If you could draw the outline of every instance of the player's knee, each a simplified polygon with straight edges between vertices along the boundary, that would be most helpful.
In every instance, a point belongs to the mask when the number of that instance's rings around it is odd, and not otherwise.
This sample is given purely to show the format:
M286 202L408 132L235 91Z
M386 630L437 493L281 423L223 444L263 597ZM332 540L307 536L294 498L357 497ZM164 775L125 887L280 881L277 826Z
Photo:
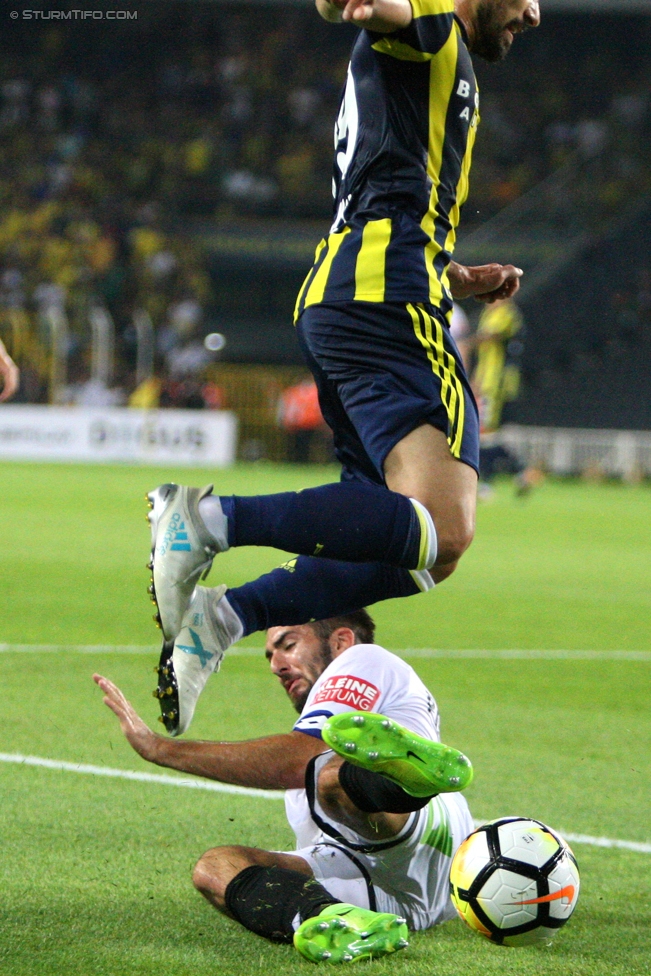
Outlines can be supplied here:
M456 569L458 565L458 560L444 565L437 565L430 570L430 574L436 585L438 585L450 577Z
M438 554L436 564L438 566L456 564L473 540L475 531L474 518L464 515L445 523L438 531Z
M224 879L222 869L228 862L228 854L229 848L223 847L209 850L196 862L192 875L192 881L195 888L203 894L222 895L229 879Z
M194 867L192 874L192 881L195 888L202 893L210 889L211 882L213 877L206 855L203 855L197 862Z

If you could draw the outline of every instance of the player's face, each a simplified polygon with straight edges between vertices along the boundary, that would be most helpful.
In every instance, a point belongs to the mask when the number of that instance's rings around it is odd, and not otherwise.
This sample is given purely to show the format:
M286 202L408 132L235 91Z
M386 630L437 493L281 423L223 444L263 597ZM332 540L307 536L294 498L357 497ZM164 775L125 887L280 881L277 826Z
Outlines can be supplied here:
M309 625L290 627L272 627L268 632L265 652L273 673L278 677L297 712L301 712L313 686L333 658L332 652L329 642L318 637Z
M515 35L530 27L536 27L540 24L539 0L479 0L474 15L474 34L472 42L472 51L484 59L493 62L501 60L509 53Z

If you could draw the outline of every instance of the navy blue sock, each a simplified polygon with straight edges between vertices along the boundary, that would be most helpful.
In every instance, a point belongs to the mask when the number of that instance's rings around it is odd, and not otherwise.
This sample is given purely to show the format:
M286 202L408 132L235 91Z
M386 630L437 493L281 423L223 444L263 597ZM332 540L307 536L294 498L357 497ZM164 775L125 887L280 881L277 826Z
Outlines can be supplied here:
M277 548L288 552L352 562L382 562L411 569L418 568L421 555L421 526L414 507L407 497L382 487L353 482L341 482L295 492L249 497L219 497L228 520L229 542L232 546L256 545Z
M227 591L228 601L242 621L245 635L274 626L291 626L344 614L386 599L411 595L421 592L411 573L406 570L379 563L357 564L301 556L253 581Z

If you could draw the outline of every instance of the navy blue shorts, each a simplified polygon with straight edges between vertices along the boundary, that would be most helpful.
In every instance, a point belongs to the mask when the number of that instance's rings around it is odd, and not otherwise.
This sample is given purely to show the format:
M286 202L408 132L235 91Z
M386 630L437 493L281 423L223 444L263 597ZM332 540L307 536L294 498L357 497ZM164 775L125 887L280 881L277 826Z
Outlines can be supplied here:
M446 434L452 455L477 470L479 466L479 428L477 408L459 353L440 311L428 305L358 302L311 305L304 310L297 323L298 340L317 384L323 417L333 430L336 454L343 467L342 478L384 485L384 460L395 445L418 426L428 422Z

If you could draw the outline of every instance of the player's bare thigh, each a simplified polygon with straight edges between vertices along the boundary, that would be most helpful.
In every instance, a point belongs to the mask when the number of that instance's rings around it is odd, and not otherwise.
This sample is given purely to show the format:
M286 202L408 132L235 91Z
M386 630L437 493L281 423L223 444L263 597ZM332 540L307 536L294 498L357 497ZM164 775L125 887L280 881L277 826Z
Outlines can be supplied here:
M470 544L474 535L475 521L477 475L473 468L451 456L445 433L429 424L424 424L411 432L396 445L387 456L384 466L385 481L390 489L416 499L427 508L435 524L438 540L438 555L435 568L432 574L436 582L444 578Z

